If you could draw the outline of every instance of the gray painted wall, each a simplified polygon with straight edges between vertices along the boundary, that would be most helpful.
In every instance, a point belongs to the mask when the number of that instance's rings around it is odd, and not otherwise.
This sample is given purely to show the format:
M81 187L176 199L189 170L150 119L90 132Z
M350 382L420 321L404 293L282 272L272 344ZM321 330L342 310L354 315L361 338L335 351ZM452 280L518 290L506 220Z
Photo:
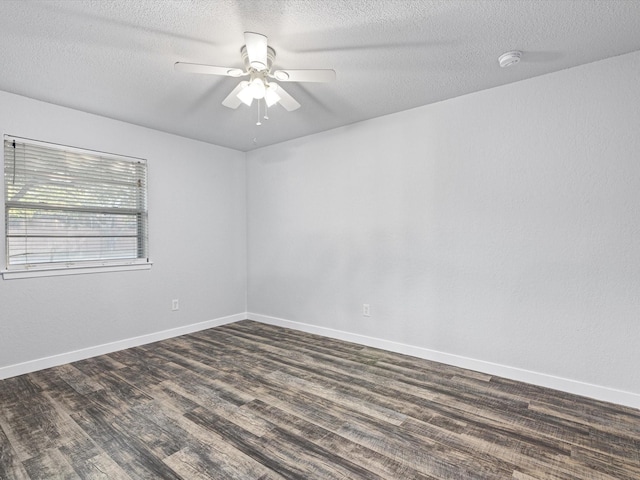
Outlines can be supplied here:
M371 337L639 394L640 326L640 52L618 57L250 152L248 158L248 311L258 314ZM370 304L371 318L362 317L362 304Z
M243 153L20 97L0 91L0 129L2 133L84 148L144 158L148 160L150 243L151 258L154 264L151 270L10 280L0 280L0 367L11 365L214 319L246 311L246 224L245 157ZM172 298L180 299L180 311L171 312ZM4 252L4 221L0 229L0 250Z

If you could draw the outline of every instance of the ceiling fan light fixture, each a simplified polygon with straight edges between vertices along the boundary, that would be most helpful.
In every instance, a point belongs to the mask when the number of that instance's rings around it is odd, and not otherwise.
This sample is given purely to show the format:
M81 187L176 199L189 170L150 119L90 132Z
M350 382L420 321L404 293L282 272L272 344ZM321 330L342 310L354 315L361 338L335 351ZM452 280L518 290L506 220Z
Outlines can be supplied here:
M256 77L251 81L249 85L249 89L254 99L260 99L264 98L266 91L266 87L264 82L262 78Z
M236 97L249 107L252 104L254 97L248 82L244 81L246 82L241 82L245 84L243 88L238 93Z
M265 102L268 108L272 106L279 102L281 98L276 91L278 87L274 84L269 84L265 92Z

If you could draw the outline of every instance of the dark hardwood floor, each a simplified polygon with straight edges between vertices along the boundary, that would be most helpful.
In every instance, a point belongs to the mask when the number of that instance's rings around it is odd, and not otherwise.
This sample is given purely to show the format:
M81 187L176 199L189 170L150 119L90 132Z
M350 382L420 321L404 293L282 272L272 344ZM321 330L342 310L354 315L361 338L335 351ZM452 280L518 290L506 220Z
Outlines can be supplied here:
M281 479L577 479L640 480L640 411L393 353L249 321L243 321L205 331L0 381L0 479Z

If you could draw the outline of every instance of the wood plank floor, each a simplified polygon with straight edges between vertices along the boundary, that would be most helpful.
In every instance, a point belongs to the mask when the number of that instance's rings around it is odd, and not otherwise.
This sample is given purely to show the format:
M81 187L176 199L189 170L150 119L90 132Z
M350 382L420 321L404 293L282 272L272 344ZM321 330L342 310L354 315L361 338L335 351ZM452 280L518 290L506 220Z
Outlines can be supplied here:
M0 479L8 479L337 479L573 479L640 480L640 411L393 353L249 321L241 322L0 381Z

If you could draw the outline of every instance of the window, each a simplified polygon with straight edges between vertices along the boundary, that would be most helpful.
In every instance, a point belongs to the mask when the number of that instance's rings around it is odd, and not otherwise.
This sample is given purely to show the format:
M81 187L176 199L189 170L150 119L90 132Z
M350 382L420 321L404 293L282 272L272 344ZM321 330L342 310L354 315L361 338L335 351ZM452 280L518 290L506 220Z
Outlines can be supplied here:
M61 146L9 136L4 137L4 197L6 244L6 269L3 273L5 278L11 278L13 273L36 271L51 274L55 269L59 273L81 273L82 270L110 267L121 269L126 266L145 265L150 266L148 257L147 171L146 160Z

